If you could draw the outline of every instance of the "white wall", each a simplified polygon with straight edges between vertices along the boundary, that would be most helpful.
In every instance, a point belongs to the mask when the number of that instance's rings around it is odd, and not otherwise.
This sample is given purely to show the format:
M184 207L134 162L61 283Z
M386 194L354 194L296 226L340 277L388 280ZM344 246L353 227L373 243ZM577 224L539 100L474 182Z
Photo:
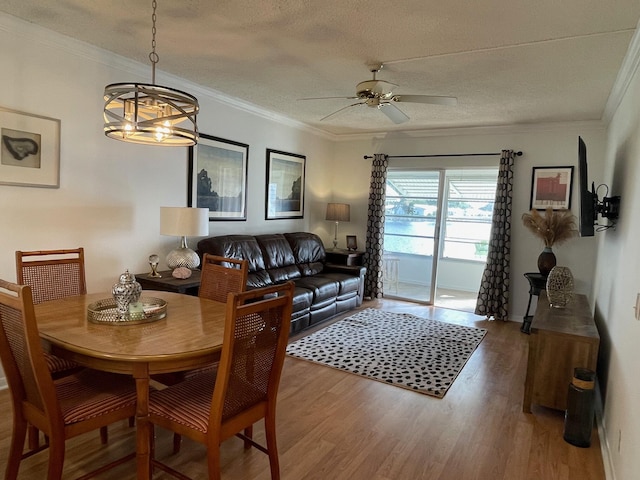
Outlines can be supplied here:
M530 201L532 166L575 166L571 209L575 215L579 216L579 198L577 162L578 134L584 139L588 150L589 176L599 183L602 178L605 131L600 123L567 123L546 125L469 129L452 129L440 132L381 136L373 139L353 139L339 142L336 147L336 165L348 165L350 175L336 176L334 180L334 196L340 196L339 200L351 203L351 222L348 227L341 227L342 232L365 239L367 206L371 160L364 160L363 156L378 153L394 155L445 154L464 153L499 152L503 149L521 150L524 155L515 159L514 174L511 265L511 320L521 321L526 309L529 285L523 273L537 271L537 257L544 245L526 229L520 220L521 215L529 210ZM568 266L574 275L577 293L591 294L595 264L596 238L574 238L562 246L554 246L558 264ZM460 167L470 162L478 166L497 165L500 156L492 157L481 157L396 160L390 158L390 165L415 166L419 165Z
M635 61L632 80L609 126L604 181L609 185L611 194L621 196L621 211L618 229L600 235L595 287L595 314L601 338L598 374L604 398L604 424L606 439L616 480L632 480L638 478L640 470L640 411L640 384L637 379L640 368L640 321L634 318L634 307L640 288L640 260L638 211L640 203L640 74L637 61L640 56L640 40L637 33L631 49Z

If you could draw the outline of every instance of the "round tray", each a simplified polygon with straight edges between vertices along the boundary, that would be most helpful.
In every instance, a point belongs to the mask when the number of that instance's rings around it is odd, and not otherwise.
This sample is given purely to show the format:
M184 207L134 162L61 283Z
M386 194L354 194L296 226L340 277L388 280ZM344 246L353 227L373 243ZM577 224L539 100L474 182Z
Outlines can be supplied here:
M122 317L117 311L115 299L111 298L99 300L89 305L87 315L88 320L93 323L116 325L128 325L152 322L166 317L167 305L166 301L158 298L148 297L141 297L138 302L142 304L143 311L139 313L129 313Z

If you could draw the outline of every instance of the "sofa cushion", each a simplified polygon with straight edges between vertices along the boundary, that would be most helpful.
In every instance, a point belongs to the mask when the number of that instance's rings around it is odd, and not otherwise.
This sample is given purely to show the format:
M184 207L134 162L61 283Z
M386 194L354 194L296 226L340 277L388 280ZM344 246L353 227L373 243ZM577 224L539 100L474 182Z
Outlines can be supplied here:
M259 288L271 285L274 283L265 268L261 249L254 235L224 235L222 236L211 237L200 240L197 245L198 253L202 259L204 252L228 258L245 259L248 261L248 269L247 288Z
M279 283L299 278L301 275L290 246L283 234L266 234L255 236L257 242L260 246L265 267L274 283Z
M322 271L324 267L325 257L325 251L324 246L320 238L314 234L305 232L284 233L284 235L289 243L297 264L302 276L307 276L314 275Z
M339 289L338 282L318 275L314 276L304 277L295 280L296 286L308 289L313 293L313 298L312 309L317 305L323 304L328 300L335 300L338 295Z

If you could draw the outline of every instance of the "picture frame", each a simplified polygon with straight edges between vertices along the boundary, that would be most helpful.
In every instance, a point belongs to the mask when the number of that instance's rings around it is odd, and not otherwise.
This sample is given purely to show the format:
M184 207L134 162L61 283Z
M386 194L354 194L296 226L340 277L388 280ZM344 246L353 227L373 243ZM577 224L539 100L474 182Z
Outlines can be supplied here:
M198 144L189 148L188 195L188 207L209 208L209 221L247 221L247 189L249 145L242 143L205 134L200 134Z
M13 110L0 107L0 184L18 186L50 188L60 188L60 140L61 120L52 118Z
M351 251L352 250L356 251L357 249L357 237L354 235L346 235L346 242L347 250Z
M530 204L530 209L544 210L550 207L554 210L566 209L570 209L573 183L573 166L561 166L557 167L532 167L532 182Z
M265 220L292 218L304 218L305 170L306 156L271 149L267 149L266 185L265 192L266 199L265 204Z

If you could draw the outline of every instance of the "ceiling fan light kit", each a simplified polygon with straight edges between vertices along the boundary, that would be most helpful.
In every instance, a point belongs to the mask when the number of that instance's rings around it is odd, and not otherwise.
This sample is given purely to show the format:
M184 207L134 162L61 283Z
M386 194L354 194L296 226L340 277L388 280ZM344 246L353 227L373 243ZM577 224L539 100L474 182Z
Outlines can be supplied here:
M156 17L157 1L153 0L152 29L152 50L149 56L152 66L152 83L119 83L106 85L104 95L104 134L111 138L131 143L170 146L191 146L197 144L198 132L196 119L199 108L198 100L193 95L167 87L155 85L155 68L159 58L155 51Z
M376 108L386 115L390 120L397 124L403 123L411 119L393 103L415 103L453 106L457 104L457 98L448 96L414 95L393 94L393 87L397 87L398 85L388 81L375 79L377 74L383 67L382 63L370 66L370 70L373 75L372 79L359 82L356 86L356 97L322 97L306 98L301 100L314 100L334 98L355 99L360 99L361 101L344 107L322 118L321 121L333 116L349 108L356 106L365 105L372 108Z

